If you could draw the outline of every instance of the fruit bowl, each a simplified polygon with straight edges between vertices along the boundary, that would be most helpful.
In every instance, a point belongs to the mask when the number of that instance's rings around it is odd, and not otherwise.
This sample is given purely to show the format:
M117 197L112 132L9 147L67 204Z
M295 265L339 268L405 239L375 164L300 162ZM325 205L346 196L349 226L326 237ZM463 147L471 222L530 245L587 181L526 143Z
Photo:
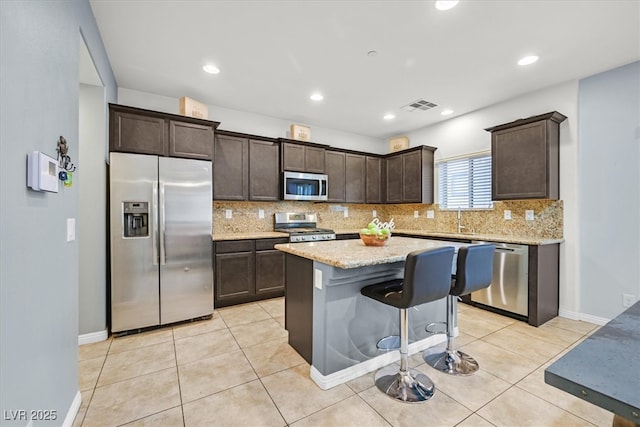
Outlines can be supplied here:
M367 234L359 233L361 239L366 246L384 246L388 240L391 234Z

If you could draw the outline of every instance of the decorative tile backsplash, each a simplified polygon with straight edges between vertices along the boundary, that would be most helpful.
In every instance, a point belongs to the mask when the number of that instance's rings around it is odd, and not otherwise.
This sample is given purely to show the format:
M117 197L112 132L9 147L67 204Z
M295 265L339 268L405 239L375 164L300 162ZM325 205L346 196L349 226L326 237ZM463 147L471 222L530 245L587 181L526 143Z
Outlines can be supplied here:
M237 233L273 231L275 212L318 212L318 226L338 230L357 230L366 226L372 219L374 209L381 222L394 219L395 228L443 232L457 232L457 211L440 210L438 205L414 204L362 204L295 202L247 202L213 201L213 221L214 233ZM521 200L513 201L494 202L494 209L476 210L462 210L461 215L461 224L466 228L462 231L486 234L554 238L563 238L563 202L550 200ZM526 210L533 210L534 219L530 221L525 219ZM504 210L511 210L511 220L504 219ZM433 210L434 218L426 218L429 210ZM264 219L259 218L259 210L264 211ZM231 220L225 216L230 209ZM345 208L348 214L345 218Z

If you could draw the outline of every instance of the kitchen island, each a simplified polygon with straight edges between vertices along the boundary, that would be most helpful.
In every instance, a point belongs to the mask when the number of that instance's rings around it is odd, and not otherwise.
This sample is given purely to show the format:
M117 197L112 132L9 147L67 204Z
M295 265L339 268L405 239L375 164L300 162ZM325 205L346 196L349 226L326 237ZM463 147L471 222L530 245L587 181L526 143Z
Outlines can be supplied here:
M289 344L311 364L311 378L324 390L355 378L398 360L400 354L396 351L385 352L376 348L377 341L386 336L399 334L399 311L392 307L381 304L360 294L360 289L368 285L403 277L405 257L412 251L452 246L456 249L469 244L461 243L392 236L384 247L367 247L359 239L301 243L278 244L275 248L286 253L285 328L289 331ZM444 322L446 317L446 298L412 308L409 317L409 354L416 353L446 340L443 334L432 335L425 331L425 326L434 322ZM455 257L451 271L455 271Z

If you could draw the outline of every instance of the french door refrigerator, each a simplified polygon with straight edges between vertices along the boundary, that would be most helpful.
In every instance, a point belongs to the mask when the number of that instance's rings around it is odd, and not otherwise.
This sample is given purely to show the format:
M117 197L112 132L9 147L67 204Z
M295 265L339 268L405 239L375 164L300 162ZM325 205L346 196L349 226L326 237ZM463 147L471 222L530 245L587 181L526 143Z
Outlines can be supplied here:
M119 332L182 321L208 315L213 312L212 233L212 166L210 161L195 160L122 153L110 153L111 331Z

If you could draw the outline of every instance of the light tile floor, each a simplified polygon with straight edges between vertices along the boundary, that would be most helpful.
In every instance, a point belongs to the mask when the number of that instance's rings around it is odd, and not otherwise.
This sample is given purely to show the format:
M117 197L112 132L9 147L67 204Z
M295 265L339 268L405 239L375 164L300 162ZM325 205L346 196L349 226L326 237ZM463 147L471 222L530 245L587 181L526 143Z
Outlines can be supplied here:
M82 404L74 426L356 426L518 426L611 426L612 414L545 384L543 376L545 368L596 329L596 325L557 318L539 328L459 303L460 336L456 338L456 344L479 361L481 370L473 376L455 377L440 373L424 363L420 354L410 356L410 364L433 379L438 390L430 401L419 404L398 403L380 393L373 384L373 372L326 391L321 390L309 377L309 366L287 343L287 333L284 329L284 298L270 300L215 310L212 319L86 345L79 347L80 384Z

